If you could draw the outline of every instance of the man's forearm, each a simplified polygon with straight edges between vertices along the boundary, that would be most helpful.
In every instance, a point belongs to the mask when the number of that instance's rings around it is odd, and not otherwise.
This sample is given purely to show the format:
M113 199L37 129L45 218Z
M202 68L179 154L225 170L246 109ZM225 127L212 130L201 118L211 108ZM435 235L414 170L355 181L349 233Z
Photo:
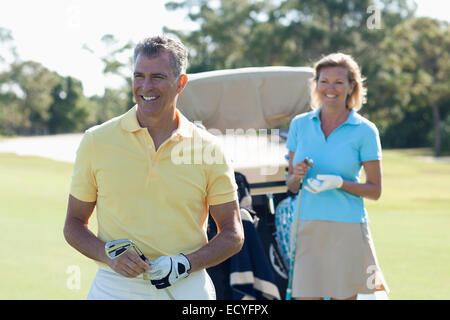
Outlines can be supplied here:
M106 263L107 259L104 248L105 243L100 240L93 234L83 222L75 218L70 218L66 220L64 228L64 235L67 242L78 251L89 258L101 262Z
M190 254L186 255L191 264L191 273L203 269L211 267L219 264L240 251L242 247L244 239L243 232L231 228L229 229L225 229L220 232L206 245L197 251Z

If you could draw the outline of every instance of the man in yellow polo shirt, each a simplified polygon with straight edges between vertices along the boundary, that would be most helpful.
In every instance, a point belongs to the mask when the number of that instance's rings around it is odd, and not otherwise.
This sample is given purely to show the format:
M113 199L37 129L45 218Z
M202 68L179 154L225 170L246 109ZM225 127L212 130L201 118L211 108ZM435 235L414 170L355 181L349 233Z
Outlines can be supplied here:
M137 105L124 114L86 131L78 149L73 173L64 232L67 242L81 253L99 263L99 268L87 299L215 299L214 287L205 270L227 259L241 249L244 236L239 211L233 170L213 136L186 119L176 108L177 98L187 83L186 67L187 61L186 49L179 41L163 36L145 39L136 46L134 56L133 92ZM112 260L105 254L105 243L118 239L132 239L148 259L144 262L132 249ZM208 211L214 219L220 231L208 244L206 232ZM98 235L94 235L88 228L88 223L95 207L97 207Z

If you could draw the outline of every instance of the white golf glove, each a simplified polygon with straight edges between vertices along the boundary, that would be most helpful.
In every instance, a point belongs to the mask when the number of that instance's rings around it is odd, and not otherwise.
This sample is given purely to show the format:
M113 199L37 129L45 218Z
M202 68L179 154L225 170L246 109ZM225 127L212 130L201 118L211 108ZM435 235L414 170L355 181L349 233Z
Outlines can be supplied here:
M150 269L147 273L152 284L158 289L162 289L166 288L170 286L178 280L186 277L189 275L188 272L191 268L191 264L185 255L181 254L175 256L163 256L157 259L152 263L150 265Z
M335 175L318 175L317 174L316 179L312 178L307 178L307 183L304 188L310 192L314 193L318 193L324 191L342 187L343 183L343 181L342 177Z

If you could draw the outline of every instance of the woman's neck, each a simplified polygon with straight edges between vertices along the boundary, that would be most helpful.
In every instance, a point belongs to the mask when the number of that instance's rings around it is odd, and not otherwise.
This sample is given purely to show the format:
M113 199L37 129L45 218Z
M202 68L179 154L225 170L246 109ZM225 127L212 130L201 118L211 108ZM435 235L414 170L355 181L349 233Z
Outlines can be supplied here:
M344 107L336 108L332 108L322 107L320 115L320 118L322 123L326 123L333 124L338 126L346 121L350 112L349 108L348 110L344 105Z

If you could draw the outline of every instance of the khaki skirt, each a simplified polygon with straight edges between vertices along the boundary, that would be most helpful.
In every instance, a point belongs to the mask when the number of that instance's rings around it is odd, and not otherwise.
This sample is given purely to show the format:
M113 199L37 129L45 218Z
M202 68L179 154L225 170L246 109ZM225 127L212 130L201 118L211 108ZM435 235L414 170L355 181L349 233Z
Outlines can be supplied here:
M327 297L339 299L349 298L359 294L368 294L378 291L389 291L378 264L372 239L367 224L361 223L343 223L330 221L300 220L298 226L296 251L292 290L292 297Z

